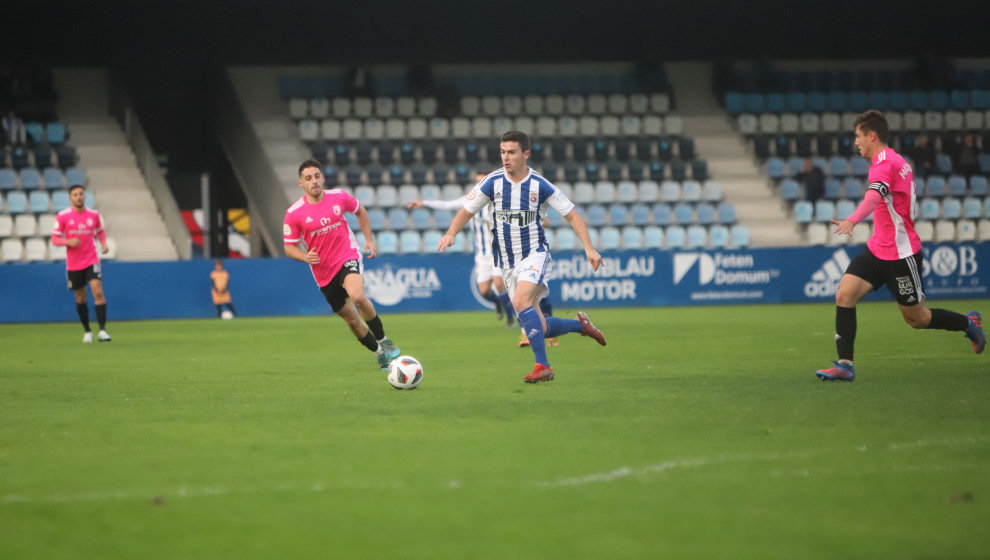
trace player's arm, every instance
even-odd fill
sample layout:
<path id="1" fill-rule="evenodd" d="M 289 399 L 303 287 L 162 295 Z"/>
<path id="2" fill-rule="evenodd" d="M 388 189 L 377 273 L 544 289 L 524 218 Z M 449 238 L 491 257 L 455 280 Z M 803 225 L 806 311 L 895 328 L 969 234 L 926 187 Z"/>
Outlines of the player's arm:
<path id="1" fill-rule="evenodd" d="M 591 241 L 585 222 L 576 209 L 573 209 L 563 216 L 578 236 L 584 247 L 587 259 L 592 266 L 593 270 L 597 271 L 602 262 L 602 257 L 594 247 Z"/>
<path id="2" fill-rule="evenodd" d="M 320 260 L 319 256 L 315 251 L 311 249 L 307 252 L 305 252 L 296 244 L 290 244 L 286 243 L 284 246 L 286 255 L 291 258 L 309 264 L 319 264 Z"/>
<path id="3" fill-rule="evenodd" d="M 880 183 L 875 186 L 871 184 L 866 193 L 863 200 L 851 216 L 843 220 L 831 219 L 831 223 L 836 226 L 835 233 L 842 234 L 851 235 L 854 226 L 870 215 L 881 201 L 887 192 L 886 184 Z"/>
<path id="4" fill-rule="evenodd" d="M 101 251 L 104 255 L 109 252 L 109 248 L 107 242 L 107 238 L 105 230 L 102 228 L 102 224 L 100 222 L 96 233 L 96 237 L 101 247 Z"/>
<path id="5" fill-rule="evenodd" d="M 62 224 L 57 221 L 55 227 L 53 228 L 51 240 L 52 244 L 56 246 L 75 247 L 79 245 L 80 241 L 78 238 L 68 238 L 66 234 L 62 230 Z"/>
<path id="6" fill-rule="evenodd" d="M 447 247 L 453 246 L 457 234 L 475 214 L 464 208 L 461 208 L 453 219 L 446 233 L 441 238 L 438 245 L 438 252 L 444 252 Z"/>
<path id="7" fill-rule="evenodd" d="M 358 221 L 359 226 L 364 235 L 365 240 L 363 249 L 368 258 L 374 258 L 377 254 L 372 230 L 370 224 L 370 220 L 367 212 L 363 206 L 360 206 L 354 213 Z"/>

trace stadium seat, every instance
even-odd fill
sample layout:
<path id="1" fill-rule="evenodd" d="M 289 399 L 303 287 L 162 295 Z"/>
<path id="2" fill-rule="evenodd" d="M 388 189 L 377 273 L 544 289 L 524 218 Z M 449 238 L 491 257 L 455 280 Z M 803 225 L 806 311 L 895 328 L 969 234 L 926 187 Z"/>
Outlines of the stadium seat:
<path id="1" fill-rule="evenodd" d="M 399 249 L 402 254 L 412 254 L 422 252 L 422 238 L 419 232 L 412 230 L 405 230 L 400 233 L 399 238 Z"/>
<path id="2" fill-rule="evenodd" d="M 829 227 L 822 223 L 813 223 L 808 225 L 806 233 L 807 233 L 807 242 L 811 245 L 825 245 L 829 238 Z"/>
<path id="3" fill-rule="evenodd" d="M 640 227 L 634 226 L 623 227 L 621 232 L 622 236 L 622 247 L 625 249 L 641 249 L 643 246 L 643 231 Z"/>
<path id="4" fill-rule="evenodd" d="M 841 199 L 836 204 L 836 214 L 835 218 L 839 220 L 843 220 L 849 217 L 855 211 L 857 204 L 851 200 L 847 199 Z"/>
<path id="5" fill-rule="evenodd" d="M 947 242 L 954 241 L 956 236 L 956 227 L 955 222 L 948 220 L 937 220 L 935 223 L 934 241 L 938 242 Z"/>
<path id="6" fill-rule="evenodd" d="M 990 241 L 990 219 L 982 219 L 977 224 L 977 239 L 982 242 Z"/>
<path id="7" fill-rule="evenodd" d="M 382 231 L 377 234 L 377 252 L 380 254 L 393 254 L 398 252 L 399 248 L 397 235 L 394 231 L 386 230 L 387 231 Z"/>
<path id="8" fill-rule="evenodd" d="M 707 232 L 704 226 L 698 224 L 689 226 L 686 231 L 686 237 L 685 248 L 689 249 L 704 248 L 707 244 Z"/>
<path id="9" fill-rule="evenodd" d="M 29 203 L 31 211 L 36 214 L 49 212 L 51 200 L 47 191 L 41 190 L 32 190 L 29 194 Z"/>
<path id="10" fill-rule="evenodd" d="M 976 240 L 977 232 L 977 226 L 975 221 L 971 220 L 959 220 L 956 224 L 956 240 L 959 242 L 971 242 Z"/>
<path id="11" fill-rule="evenodd" d="M 782 200 L 786 202 L 796 202 L 800 197 L 800 185 L 796 180 L 789 178 L 782 180 L 780 184 L 780 192 Z"/>
<path id="12" fill-rule="evenodd" d="M 626 226 L 629 222 L 629 210 L 625 204 L 616 203 L 609 206 L 609 222 L 612 226 L 619 227 Z"/>
<path id="13" fill-rule="evenodd" d="M 9 237 L 13 235 L 13 219 L 11 215 L 4 213 L 0 213 L 0 239 L 5 237 Z"/>
<path id="14" fill-rule="evenodd" d="M 0 168 L 0 191 L 7 190 L 12 190 L 17 188 L 17 174 L 15 170 L 10 168 Z M 0 163 L 4 163 L 1 160 Z"/>
<path id="15" fill-rule="evenodd" d="M 638 188 L 635 182 L 629 181 L 620 181 L 616 187 L 616 201 L 624 203 L 634 203 L 638 198 Z"/>
<path id="16" fill-rule="evenodd" d="M 986 176 L 982 175 L 972 175 L 969 179 L 969 194 L 974 196 L 985 197 L 988 195 L 988 180 Z"/>
<path id="17" fill-rule="evenodd" d="M 30 237 L 35 235 L 38 233 L 37 220 L 33 214 L 24 213 L 14 216 L 14 226 L 15 234 L 19 237 Z"/>
<path id="18" fill-rule="evenodd" d="M 386 214 L 381 208 L 367 208 L 368 216 L 372 230 L 377 232 L 385 229 Z"/>
<path id="19" fill-rule="evenodd" d="M 652 249 L 661 249 L 664 243 L 664 232 L 659 226 L 648 226 L 643 229 L 643 248 Z"/>
<path id="20" fill-rule="evenodd" d="M 660 200 L 670 203 L 678 202 L 681 198 L 681 188 L 680 184 L 674 181 L 668 181 L 663 181 L 660 186 Z"/>
<path id="21" fill-rule="evenodd" d="M 701 200 L 702 196 L 702 190 L 700 182 L 693 180 L 683 181 L 681 185 L 681 191 L 680 198 L 685 201 L 692 202 L 697 202 Z"/>
<path id="22" fill-rule="evenodd" d="M 29 262 L 38 262 L 47 260 L 48 256 L 48 243 L 44 238 L 36 237 L 32 237 L 25 240 L 24 249 L 24 258 Z"/>
<path id="23" fill-rule="evenodd" d="M 941 207 L 939 201 L 933 198 L 923 198 L 920 202 L 920 213 L 919 218 L 922 220 L 934 220 L 940 217 Z"/>
<path id="24" fill-rule="evenodd" d="M 375 200 L 377 205 L 381 207 L 388 208 L 393 207 L 399 204 L 398 191 L 394 185 L 379 185 L 375 191 Z"/>
<path id="25" fill-rule="evenodd" d="M 26 190 L 42 188 L 42 181 L 40 172 L 36 168 L 30 167 L 22 168 L 19 174 L 20 178 L 20 188 Z"/>
<path id="26" fill-rule="evenodd" d="M 930 175 L 925 182 L 926 186 L 924 195 L 930 197 L 943 198 L 947 193 L 947 187 L 945 179 L 939 175 Z"/>
<path id="27" fill-rule="evenodd" d="M 808 201 L 797 201 L 794 206 L 794 217 L 797 223 L 810 223 L 814 217 L 814 204 Z"/>
<path id="28" fill-rule="evenodd" d="M 981 200 L 982 199 L 970 196 L 964 198 L 962 201 L 962 208 L 961 217 L 967 219 L 975 220 L 981 218 L 983 210 Z"/>
<path id="29" fill-rule="evenodd" d="M 562 227 L 555 230 L 555 235 L 556 249 L 561 250 L 574 250 L 578 248 L 579 242 L 575 233 L 570 227 Z"/>
<path id="30" fill-rule="evenodd" d="M 600 204 L 592 204 L 587 207 L 587 224 L 591 227 L 601 227 L 607 224 L 606 223 L 608 214 L 606 207 Z"/>
<path id="31" fill-rule="evenodd" d="M 721 202 L 723 198 L 723 191 L 721 183 L 710 179 L 703 182 L 703 200 L 710 202 Z"/>
<path id="32" fill-rule="evenodd" d="M 24 247 L 22 241 L 17 238 L 6 238 L 0 241 L 0 258 L 4 262 L 19 262 L 23 259 Z"/>
<path id="33" fill-rule="evenodd" d="M 6 212 L 10 214 L 18 214 L 26 212 L 28 209 L 28 199 L 26 193 L 23 191 L 10 191 L 6 198 Z"/>
<path id="34" fill-rule="evenodd" d="M 599 235 L 600 245 L 603 250 L 618 250 L 621 246 L 621 234 L 618 228 L 610 226 L 607 226 L 600 229 Z"/>
<path id="35" fill-rule="evenodd" d="M 965 196 L 967 189 L 967 183 L 966 178 L 960 175 L 954 175 L 949 176 L 947 184 L 948 185 L 948 196 L 959 197 Z"/>
<path id="36" fill-rule="evenodd" d="M 595 200 L 600 203 L 607 204 L 615 202 L 617 198 L 615 182 L 607 181 L 598 181 L 595 185 Z"/>
<path id="37" fill-rule="evenodd" d="M 709 231 L 710 240 L 709 241 L 709 246 L 713 248 L 720 249 L 728 247 L 730 244 L 730 231 L 728 227 L 724 225 L 716 224 Z"/>
<path id="38" fill-rule="evenodd" d="M 722 202 L 717 207 L 717 220 L 719 224 L 728 225 L 734 224 L 736 220 L 735 211 L 735 206 L 731 203 Z"/>
<path id="39" fill-rule="evenodd" d="M 666 229 L 665 234 L 668 249 L 674 250 L 686 248 L 685 247 L 687 241 L 686 236 L 686 230 L 681 225 L 673 225 L 675 226 L 670 226 Z"/>
<path id="40" fill-rule="evenodd" d="M 660 199 L 660 191 L 659 186 L 656 181 L 650 180 L 639 181 L 638 190 L 638 199 L 642 202 L 652 203 Z"/>
<path id="41" fill-rule="evenodd" d="M 394 207 L 387 210 L 387 213 L 389 228 L 398 232 L 405 230 L 409 225 L 409 215 L 405 208 L 399 207 Z"/>
<path id="42" fill-rule="evenodd" d="M 713 224 L 716 220 L 716 215 L 715 208 L 711 203 L 701 202 L 694 207 L 697 215 L 695 221 L 696 223 L 707 226 Z"/>
<path id="43" fill-rule="evenodd" d="M 942 217 L 947 220 L 956 220 L 960 218 L 962 213 L 962 207 L 960 199 L 952 197 L 946 197 L 942 203 Z"/>
<path id="44" fill-rule="evenodd" d="M 934 222 L 925 220 L 923 221 L 917 221 L 915 224 L 915 230 L 922 242 L 929 242 L 934 241 L 935 234 L 934 231 Z"/>
<path id="45" fill-rule="evenodd" d="M 674 207 L 674 213 L 675 223 L 681 225 L 686 225 L 692 223 L 694 219 L 694 210 L 691 204 L 682 202 L 676 204 Z"/>
<path id="46" fill-rule="evenodd" d="M 56 213 L 67 208 L 71 205 L 68 191 L 64 190 L 53 191 L 51 196 L 52 200 L 52 211 Z"/>
<path id="47" fill-rule="evenodd" d="M 631 220 L 633 225 L 638 226 L 647 226 L 651 221 L 651 211 L 648 205 L 641 203 L 637 203 L 630 206 Z"/>

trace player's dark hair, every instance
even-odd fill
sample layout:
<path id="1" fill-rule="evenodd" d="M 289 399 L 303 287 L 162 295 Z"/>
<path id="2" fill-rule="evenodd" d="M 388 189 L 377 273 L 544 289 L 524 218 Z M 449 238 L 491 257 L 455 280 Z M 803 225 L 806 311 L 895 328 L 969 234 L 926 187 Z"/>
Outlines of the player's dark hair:
<path id="1" fill-rule="evenodd" d="M 322 170 L 322 165 L 317 160 L 313 159 L 308 159 L 303 162 L 299 165 L 298 174 L 301 178 L 304 169 L 314 167 L 318 169 Z"/>
<path id="2" fill-rule="evenodd" d="M 877 110 L 871 109 L 858 114 L 854 122 L 854 127 L 861 129 L 864 134 L 871 131 L 876 133 L 879 141 L 885 145 L 888 143 L 889 127 L 886 119 L 883 113 Z"/>
<path id="3" fill-rule="evenodd" d="M 73 190 L 78 189 L 85 190 L 84 186 L 80 184 L 75 184 L 71 186 L 70 186 L 68 190 L 69 193 L 71 194 Z"/>
<path id="4" fill-rule="evenodd" d="M 500 142 L 517 142 L 522 152 L 530 151 L 530 139 L 526 133 L 519 131 L 508 131 L 500 136 Z"/>

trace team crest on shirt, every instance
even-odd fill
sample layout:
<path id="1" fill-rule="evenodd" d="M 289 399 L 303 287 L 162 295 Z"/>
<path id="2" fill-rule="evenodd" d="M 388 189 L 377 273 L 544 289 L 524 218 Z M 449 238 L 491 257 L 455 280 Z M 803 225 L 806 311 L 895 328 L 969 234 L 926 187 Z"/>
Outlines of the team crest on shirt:
<path id="1" fill-rule="evenodd" d="M 531 193 L 530 198 L 530 202 L 533 203 L 537 202 L 538 198 L 538 194 L 536 193 Z"/>
<path id="2" fill-rule="evenodd" d="M 466 196 L 466 199 L 470 200 L 474 200 L 476 198 L 477 194 L 476 189 L 472 189 Z"/>
<path id="3" fill-rule="evenodd" d="M 87 226 L 92 226 L 93 224 L 93 220 L 90 218 L 88 218 L 87 221 Z"/>
<path id="4" fill-rule="evenodd" d="M 341 215 L 341 207 L 338 205 L 334 205 L 333 207 L 333 211 L 334 215 L 339 216 Z"/>

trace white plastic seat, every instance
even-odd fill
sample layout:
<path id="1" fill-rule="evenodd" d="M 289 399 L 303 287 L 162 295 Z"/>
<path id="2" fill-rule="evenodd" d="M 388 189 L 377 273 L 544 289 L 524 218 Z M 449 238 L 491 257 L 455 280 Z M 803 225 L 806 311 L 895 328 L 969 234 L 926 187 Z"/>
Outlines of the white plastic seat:
<path id="1" fill-rule="evenodd" d="M 655 113 L 664 114 L 670 111 L 670 98 L 667 93 L 657 92 L 650 95 L 650 104 L 651 110 Z"/>
<path id="2" fill-rule="evenodd" d="M 607 98 L 601 94 L 591 94 L 587 96 L 586 103 L 586 112 L 597 115 L 605 114 L 608 109 L 608 105 Z"/>
<path id="3" fill-rule="evenodd" d="M 630 115 L 624 115 L 621 120 L 620 127 L 621 134 L 628 136 L 639 136 L 642 132 L 642 118 L 636 115 L 628 114 Z"/>
<path id="4" fill-rule="evenodd" d="M 551 94 L 546 96 L 544 100 L 545 112 L 549 115 L 562 115 L 565 111 L 565 102 L 563 96 L 555 94 Z"/>
<path id="5" fill-rule="evenodd" d="M 36 235 L 38 230 L 37 221 L 34 215 L 29 213 L 19 214 L 14 217 L 14 228 L 16 235 L 23 238 Z"/>
<path id="6" fill-rule="evenodd" d="M 25 239 L 24 252 L 25 259 L 30 262 L 37 262 L 47 260 L 47 243 L 45 239 L 36 237 Z"/>
<path id="7" fill-rule="evenodd" d="M 299 136 L 302 141 L 314 141 L 319 139 L 321 132 L 321 127 L 319 122 L 314 119 L 303 119 L 298 122 L 298 128 Z"/>
<path id="8" fill-rule="evenodd" d="M 571 115 L 580 115 L 585 113 L 586 101 L 584 95 L 574 94 L 566 95 L 565 102 L 566 112 Z"/>
<path id="9" fill-rule="evenodd" d="M 519 115 L 523 113 L 523 105 L 522 98 L 517 95 L 506 95 L 501 98 L 502 114 L 513 116 Z"/>
<path id="10" fill-rule="evenodd" d="M 935 242 L 943 242 L 954 241 L 956 236 L 956 226 L 954 222 L 949 220 L 939 220 L 935 222 Z"/>
<path id="11" fill-rule="evenodd" d="M 352 140 L 361 139 L 363 132 L 363 122 L 359 119 L 350 118 L 344 120 L 342 123 L 342 135 L 344 139 Z"/>
<path id="12" fill-rule="evenodd" d="M 612 93 L 607 98 L 607 111 L 612 114 L 617 115 L 626 113 L 629 109 L 629 99 L 625 94 L 617 93 Z"/>
<path id="13" fill-rule="evenodd" d="M 307 99 L 298 97 L 290 99 L 288 105 L 290 118 L 297 119 L 305 118 L 308 114 L 309 110 L 309 103 Z"/>
<path id="14" fill-rule="evenodd" d="M 599 133 L 599 120 L 596 116 L 584 115 L 579 118 L 579 134 L 586 137 L 597 136 Z"/>
<path id="15" fill-rule="evenodd" d="M 416 102 L 414 98 L 406 96 L 396 98 L 395 108 L 395 112 L 397 116 L 406 118 L 414 116 L 416 113 Z"/>
<path id="16" fill-rule="evenodd" d="M 341 138 L 342 134 L 342 129 L 341 122 L 336 119 L 323 119 L 320 123 L 320 138 L 327 140 L 337 140 Z"/>
<path id="17" fill-rule="evenodd" d="M 325 118 L 329 116 L 330 112 L 330 103 L 328 98 L 324 97 L 311 98 L 309 102 L 309 116 L 316 118 Z"/>
<path id="18" fill-rule="evenodd" d="M 501 98 L 496 95 L 486 95 L 481 98 L 481 113 L 492 117 L 500 115 L 502 106 Z"/>
<path id="19" fill-rule="evenodd" d="M 0 259 L 5 262 L 18 262 L 23 260 L 24 247 L 22 241 L 18 238 L 5 238 L 0 243 Z"/>
<path id="20" fill-rule="evenodd" d="M 540 115 L 544 113 L 544 100 L 542 96 L 536 95 L 528 95 L 523 98 L 523 104 L 525 113 L 531 115 Z"/>
<path id="21" fill-rule="evenodd" d="M 436 115 L 438 104 L 436 97 L 430 96 L 425 96 L 417 98 L 417 114 L 423 117 L 432 117 Z"/>
<path id="22" fill-rule="evenodd" d="M 634 114 L 641 115 L 649 112 L 650 108 L 648 95 L 640 93 L 634 93 L 629 95 L 629 111 Z"/>
<path id="23" fill-rule="evenodd" d="M 429 133 L 431 138 L 444 139 L 449 137 L 451 128 L 450 121 L 446 119 L 437 117 L 429 118 Z"/>
<path id="24" fill-rule="evenodd" d="M 461 96 L 460 103 L 460 111 L 463 116 L 471 117 L 480 114 L 481 110 L 481 101 L 479 96 L 472 95 Z"/>

